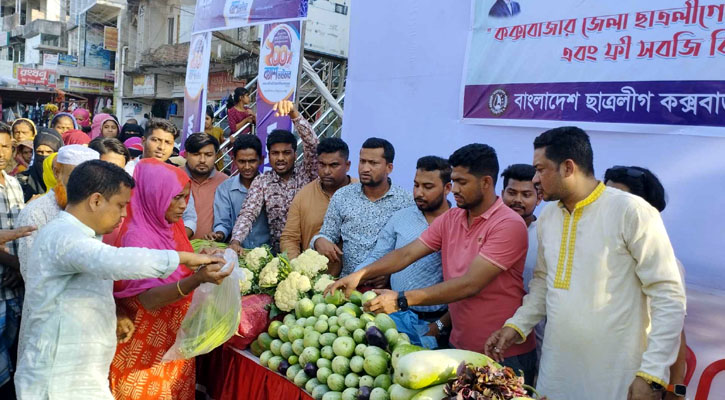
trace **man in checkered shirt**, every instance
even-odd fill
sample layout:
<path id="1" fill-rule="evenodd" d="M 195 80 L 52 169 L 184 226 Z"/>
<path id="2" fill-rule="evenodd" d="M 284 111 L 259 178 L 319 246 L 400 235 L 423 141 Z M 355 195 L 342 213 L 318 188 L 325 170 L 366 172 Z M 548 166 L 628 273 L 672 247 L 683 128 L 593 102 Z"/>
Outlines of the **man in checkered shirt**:
<path id="1" fill-rule="evenodd" d="M 15 240 L 5 243 L 5 249 L 0 249 L 0 398 L 14 398 L 14 393 L 11 377 L 14 370 L 14 346 L 17 342 L 23 297 L 23 284 L 20 276 L 18 259 L 15 255 L 16 245 Z M 0 123 L 0 230 L 10 230 L 14 228 L 15 219 L 24 205 L 24 201 L 22 189 L 17 179 L 9 175 L 4 171 L 12 159 L 12 141 L 10 127 L 5 124 Z"/>

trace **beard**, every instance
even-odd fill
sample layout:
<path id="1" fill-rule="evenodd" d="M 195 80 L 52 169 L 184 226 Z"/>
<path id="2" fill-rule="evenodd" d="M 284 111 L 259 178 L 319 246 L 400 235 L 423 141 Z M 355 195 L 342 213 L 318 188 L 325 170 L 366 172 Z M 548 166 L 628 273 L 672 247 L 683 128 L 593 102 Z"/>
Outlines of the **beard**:
<path id="1" fill-rule="evenodd" d="M 67 204 L 67 192 L 65 187 L 61 182 L 57 182 L 59 183 L 53 189 L 56 201 L 56 202 L 61 209 L 64 210 Z"/>
<path id="2" fill-rule="evenodd" d="M 440 208 L 440 207 L 445 200 L 444 196 L 441 195 L 441 196 L 429 203 L 425 203 L 421 205 L 417 204 L 417 202 L 416 201 L 416 205 L 421 212 L 429 212 L 434 211 Z"/>

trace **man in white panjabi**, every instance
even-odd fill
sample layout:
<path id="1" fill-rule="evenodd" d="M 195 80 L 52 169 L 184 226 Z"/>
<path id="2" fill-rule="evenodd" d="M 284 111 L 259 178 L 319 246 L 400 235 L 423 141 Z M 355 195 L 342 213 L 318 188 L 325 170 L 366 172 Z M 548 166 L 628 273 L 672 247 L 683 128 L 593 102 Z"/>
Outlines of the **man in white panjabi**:
<path id="1" fill-rule="evenodd" d="M 71 172 L 77 165 L 90 160 L 99 159 L 99 152 L 82 145 L 67 145 L 60 148 L 53 166 L 53 172 L 57 180 L 57 186 L 53 188 L 48 188 L 48 193 L 28 203 L 18 216 L 18 223 L 22 226 L 34 226 L 39 230 L 58 215 L 66 207 L 65 189 Z M 28 261 L 33 243 L 38 231 L 35 231 L 30 236 L 17 240 L 21 275 L 25 278 L 28 268 Z"/>
<path id="2" fill-rule="evenodd" d="M 585 132 L 576 127 L 563 127 L 545 132 L 534 141 L 535 184 L 540 185 L 545 200 L 550 201 L 538 219 L 538 259 L 528 294 L 514 316 L 486 342 L 485 352 L 496 360 L 508 346 L 524 338 L 543 317 L 547 318 L 537 390 L 550 398 L 560 400 L 605 400 L 620 399 L 639 400 L 660 398 L 669 380 L 669 369 L 676 359 L 685 311 L 685 294 L 672 247 L 658 211 L 639 197 L 605 186 L 594 177 L 591 145 Z"/>
<path id="3" fill-rule="evenodd" d="M 167 277 L 182 263 L 193 269 L 198 266 L 220 262 L 219 258 L 182 252 L 136 248 L 117 248 L 103 244 L 99 236 L 113 231 L 125 214 L 134 182 L 121 168 L 103 161 L 95 160 L 80 164 L 72 173 L 67 186 L 68 198 L 67 208 L 40 230 L 35 240 L 29 260 L 32 269 L 25 278 L 26 292 L 20 334 L 25 339 L 18 353 L 18 364 L 15 380 L 18 399 L 107 399 L 112 400 L 108 376 L 116 345 L 116 315 L 112 289 L 114 280 L 154 277 Z M 221 266 L 214 264 L 206 268 L 218 270 Z"/>

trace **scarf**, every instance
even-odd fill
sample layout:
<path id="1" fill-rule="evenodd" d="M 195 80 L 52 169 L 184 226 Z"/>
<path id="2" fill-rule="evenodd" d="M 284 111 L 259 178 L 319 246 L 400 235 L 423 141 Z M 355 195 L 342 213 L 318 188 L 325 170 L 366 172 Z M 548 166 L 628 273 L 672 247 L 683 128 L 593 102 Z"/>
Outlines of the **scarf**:
<path id="1" fill-rule="evenodd" d="M 101 113 L 103 114 L 98 114 L 94 116 L 91 129 L 90 138 L 91 140 L 97 137 L 102 136 L 102 130 L 103 124 L 107 121 L 113 121 L 119 131 L 121 131 L 116 120 L 109 114 Z"/>
<path id="2" fill-rule="evenodd" d="M 21 147 L 26 147 L 32 150 L 34 150 L 32 141 L 27 140 L 20 142 L 16 148 L 16 153 L 14 159 L 17 165 L 15 169 L 15 173 L 20 172 L 28 169 L 29 163 L 25 161 L 25 160 L 22 156 L 21 151 Z M 22 169 L 18 169 L 22 166 Z"/>
<path id="3" fill-rule="evenodd" d="M 162 249 L 193 252 L 193 248 L 188 240 L 182 219 L 172 224 L 166 220 L 165 214 L 173 198 L 179 194 L 190 182 L 188 175 L 178 168 L 169 165 L 155 159 L 142 159 L 136 166 L 134 172 L 134 179 L 136 183 L 128 210 L 128 214 L 121 227 L 118 239 L 120 247 L 140 247 L 154 249 Z M 135 296 L 152 288 L 175 282 L 193 273 L 181 264 L 180 267 L 166 279 L 156 278 L 122 281 L 116 283 L 114 297 L 125 298 Z"/>
<path id="4" fill-rule="evenodd" d="M 88 145 L 91 141 L 88 135 L 80 130 L 74 129 L 66 132 L 62 135 L 63 141 L 65 145 L 77 144 L 84 145 Z"/>
<path id="5" fill-rule="evenodd" d="M 11 128 L 11 132 L 13 132 L 13 138 L 15 139 L 14 133 L 14 129 L 16 125 L 22 122 L 24 122 L 30 125 L 32 129 L 33 133 L 33 138 L 37 135 L 38 131 L 36 126 L 34 122 L 32 120 L 25 118 L 18 118 L 12 123 Z"/>
<path id="6" fill-rule="evenodd" d="M 72 121 L 73 125 L 73 129 L 79 129 L 80 127 L 76 119 L 73 114 L 66 112 L 61 112 L 57 114 L 51 119 L 50 126 L 53 127 L 55 126 L 57 120 L 61 117 L 66 116 L 64 117 L 69 117 Z"/>
<path id="7" fill-rule="evenodd" d="M 139 125 L 126 123 L 121 130 L 120 134 L 118 138 L 122 143 L 131 138 L 135 137 L 142 138 L 144 134 L 143 128 Z"/>
<path id="8" fill-rule="evenodd" d="M 48 188 L 52 188 L 56 187 L 57 183 L 55 176 L 53 172 L 53 162 L 57 155 L 57 151 L 44 159 L 43 164 L 43 181 L 47 189 Z"/>
<path id="9" fill-rule="evenodd" d="M 76 108 L 72 113 L 77 124 L 78 124 L 82 127 L 90 127 L 91 125 L 90 117 L 90 113 L 88 110 L 81 108 Z"/>

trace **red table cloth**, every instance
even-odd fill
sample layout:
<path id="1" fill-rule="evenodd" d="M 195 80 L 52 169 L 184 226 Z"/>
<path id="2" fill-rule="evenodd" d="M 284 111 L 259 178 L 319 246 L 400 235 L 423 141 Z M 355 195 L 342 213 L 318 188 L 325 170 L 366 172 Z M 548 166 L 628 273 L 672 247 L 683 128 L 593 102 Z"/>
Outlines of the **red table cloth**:
<path id="1" fill-rule="evenodd" d="M 222 361 L 216 365 L 222 366 L 220 371 L 214 371 L 218 378 L 211 392 L 212 397 L 219 400 L 313 400 L 308 394 L 280 375 L 260 365 L 257 357 L 246 351 L 241 351 L 225 345 L 221 355 Z"/>

